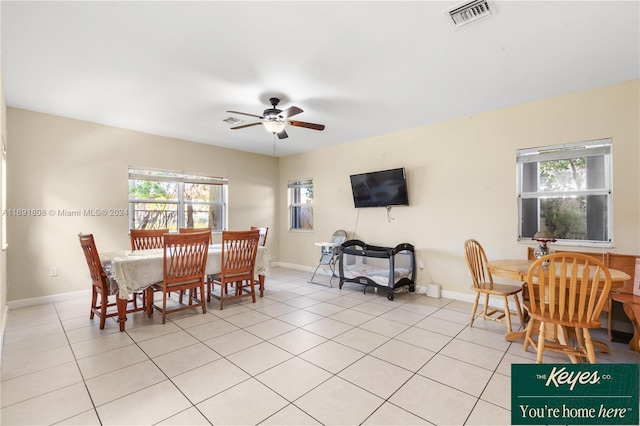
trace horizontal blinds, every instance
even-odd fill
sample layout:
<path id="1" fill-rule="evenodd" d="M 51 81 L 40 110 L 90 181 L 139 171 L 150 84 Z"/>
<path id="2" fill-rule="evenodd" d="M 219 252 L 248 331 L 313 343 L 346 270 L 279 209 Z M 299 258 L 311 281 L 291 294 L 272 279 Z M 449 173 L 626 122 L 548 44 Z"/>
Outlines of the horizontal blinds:
<path id="1" fill-rule="evenodd" d="M 559 145 L 549 146 L 542 148 L 525 149 L 517 150 L 517 163 L 526 163 L 548 161 L 599 156 L 609 155 L 611 151 L 611 139 L 600 139 L 586 142 L 577 147 L 575 144 L 567 145 Z"/>
<path id="2" fill-rule="evenodd" d="M 129 179 L 136 180 L 143 180 L 169 182 L 181 182 L 193 184 L 226 185 L 228 185 L 228 178 L 203 176 L 198 175 L 167 171 L 148 169 L 137 169 L 129 168 Z"/>
<path id="3" fill-rule="evenodd" d="M 288 188 L 300 188 L 309 187 L 313 185 L 313 183 L 312 179 L 304 179 L 306 180 L 289 181 L 288 186 Z"/>

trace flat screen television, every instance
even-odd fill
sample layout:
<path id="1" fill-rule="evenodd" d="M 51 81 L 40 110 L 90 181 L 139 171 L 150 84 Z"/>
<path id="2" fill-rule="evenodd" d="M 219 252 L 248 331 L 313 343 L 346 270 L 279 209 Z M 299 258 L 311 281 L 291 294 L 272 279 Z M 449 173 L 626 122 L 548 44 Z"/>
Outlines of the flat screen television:
<path id="1" fill-rule="evenodd" d="M 400 205 L 409 205 L 405 169 L 403 168 L 398 168 L 394 169 L 351 175 L 350 178 L 355 208 L 368 207 L 384 207 Z"/>

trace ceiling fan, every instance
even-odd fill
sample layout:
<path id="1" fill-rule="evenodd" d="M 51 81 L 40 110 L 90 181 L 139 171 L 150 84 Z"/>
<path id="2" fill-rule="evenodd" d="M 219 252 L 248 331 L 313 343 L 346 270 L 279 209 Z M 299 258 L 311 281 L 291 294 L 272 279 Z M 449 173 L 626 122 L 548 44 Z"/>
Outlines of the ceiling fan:
<path id="1" fill-rule="evenodd" d="M 270 133 L 276 134 L 280 140 L 288 137 L 285 128 L 287 125 L 301 127 L 322 131 L 325 127 L 325 125 L 293 120 L 288 118 L 303 112 L 303 110 L 295 106 L 290 107 L 284 110 L 276 108 L 281 99 L 273 97 L 269 99 L 272 107 L 264 111 L 262 116 L 235 111 L 226 111 L 229 113 L 238 114 L 258 118 L 259 121 L 230 128 L 233 130 L 254 126 L 262 124 Z"/>

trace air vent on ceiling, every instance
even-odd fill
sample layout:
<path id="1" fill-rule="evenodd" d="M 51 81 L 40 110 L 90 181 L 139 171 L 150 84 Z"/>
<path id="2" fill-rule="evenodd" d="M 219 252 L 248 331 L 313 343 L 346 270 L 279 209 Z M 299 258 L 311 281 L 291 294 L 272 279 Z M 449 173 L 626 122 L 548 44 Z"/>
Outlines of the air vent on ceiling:
<path id="1" fill-rule="evenodd" d="M 235 118 L 236 117 L 229 117 L 223 120 L 223 121 L 229 124 L 234 125 L 242 122 L 243 120 Z"/>
<path id="2" fill-rule="evenodd" d="M 450 17 L 452 24 L 457 28 L 490 15 L 495 14 L 495 8 L 491 1 L 487 0 L 475 0 L 457 6 L 454 8 L 447 11 Z"/>

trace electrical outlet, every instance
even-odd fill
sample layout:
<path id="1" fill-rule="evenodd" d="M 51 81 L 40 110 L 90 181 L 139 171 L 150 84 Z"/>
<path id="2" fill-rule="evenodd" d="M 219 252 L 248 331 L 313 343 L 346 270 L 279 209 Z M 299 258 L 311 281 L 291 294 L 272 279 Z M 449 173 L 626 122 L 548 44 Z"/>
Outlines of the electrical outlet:
<path id="1" fill-rule="evenodd" d="M 56 267 L 52 267 L 50 271 L 50 275 L 51 277 L 55 277 L 58 276 L 58 268 Z"/>

